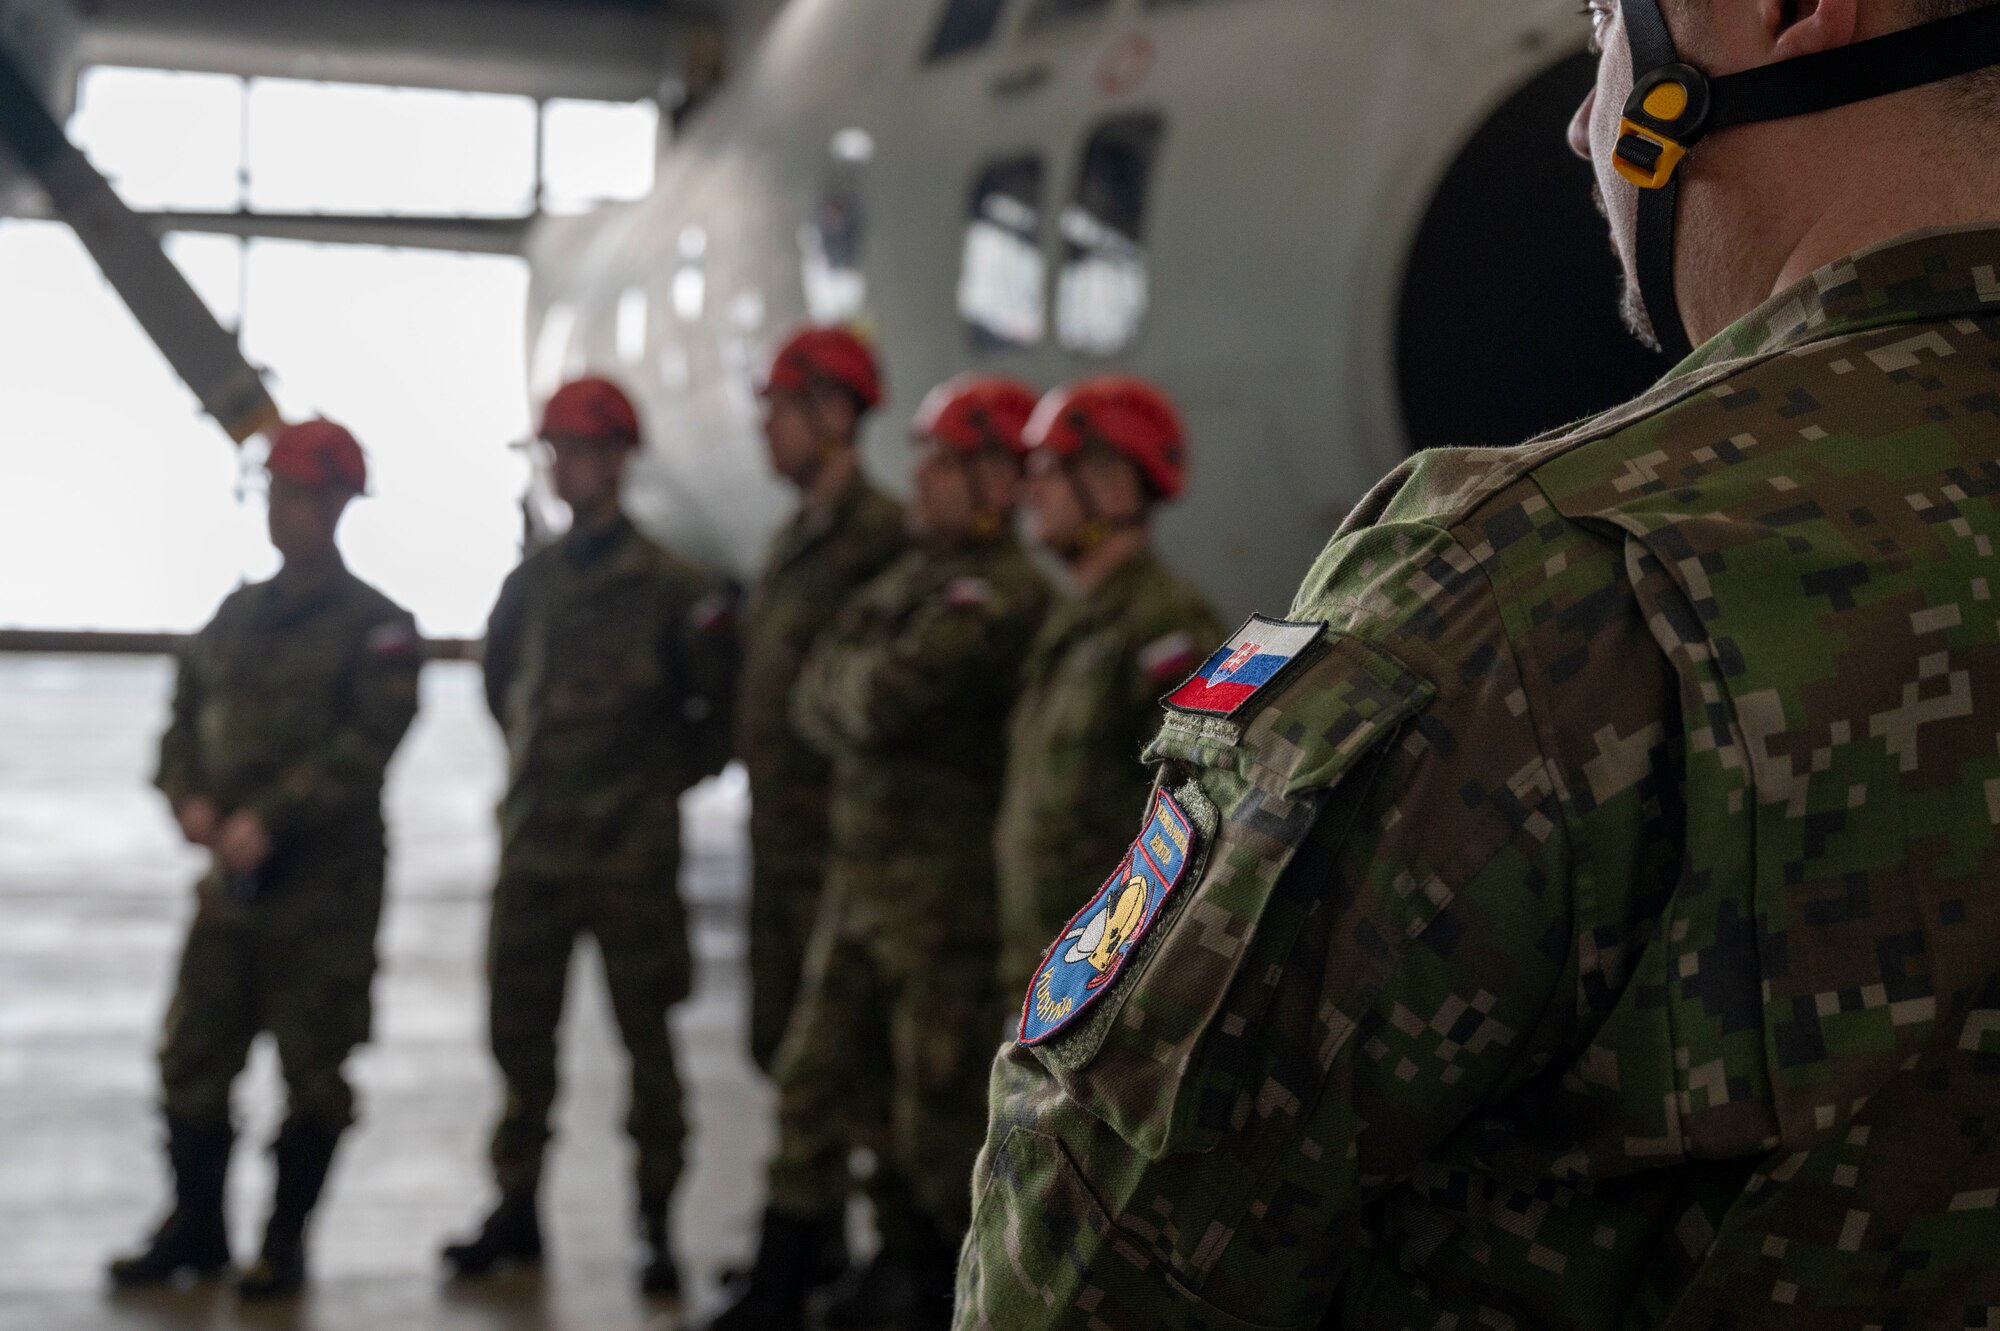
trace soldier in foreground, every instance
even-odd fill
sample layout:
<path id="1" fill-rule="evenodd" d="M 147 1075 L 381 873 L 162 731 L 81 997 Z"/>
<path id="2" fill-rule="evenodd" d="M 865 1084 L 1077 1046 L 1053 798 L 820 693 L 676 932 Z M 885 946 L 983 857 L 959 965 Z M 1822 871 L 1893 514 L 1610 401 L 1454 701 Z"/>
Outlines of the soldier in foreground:
<path id="1" fill-rule="evenodd" d="M 752 874 L 749 915 L 750 1037 L 752 1058 L 768 1075 L 794 1006 L 827 868 L 831 763 L 793 730 L 789 701 L 810 650 L 850 596 L 900 557 L 909 546 L 901 508 L 869 483 L 861 468 L 857 442 L 862 423 L 883 404 L 884 390 L 877 359 L 865 342 L 845 328 L 808 327 L 791 334 L 775 354 L 763 386 L 764 430 L 773 470 L 800 494 L 799 509 L 776 535 L 745 615 L 743 668 L 737 696 L 735 742 L 750 782 Z M 856 1102 L 850 1115 L 878 1157 L 868 1188 L 880 1231 L 894 1234 L 908 1228 L 908 1203 L 888 1157 L 885 1101 L 871 1111 Z M 849 1274 L 844 1231 L 836 1227 L 811 1265 L 815 1285 L 849 1277 L 826 1315 L 830 1328 L 871 1325 L 875 1291 Z M 880 1068 L 857 1068 L 853 1083 L 857 1102 L 889 1076 L 886 1060 Z"/>
<path id="2" fill-rule="evenodd" d="M 991 839 L 1002 769 L 1002 734 L 1023 658 L 1047 604 L 1048 588 L 1012 534 L 1024 426 L 1035 401 L 1031 391 L 1005 381 L 969 379 L 933 393 L 919 416 L 910 526 L 919 545 L 853 598 L 813 651 L 793 698 L 793 723 L 834 760 L 830 870 L 799 1002 L 778 1059 L 779 1137 L 756 1265 L 714 1326 L 717 1331 L 778 1331 L 801 1326 L 812 1257 L 843 1222 L 857 1069 L 889 1068 L 895 1168 L 910 1187 L 914 1216 L 906 1248 L 885 1255 L 910 1276 L 902 1325 L 917 1328 L 947 1325 L 956 1252 L 968 1215 L 967 1182 L 984 1121 L 983 1074 L 991 1052 L 997 927 Z"/>
<path id="3" fill-rule="evenodd" d="M 585 932 L 597 939 L 615 1016 L 631 1059 L 630 1133 L 637 1147 L 638 1227 L 648 1253 L 640 1281 L 645 1292 L 672 1296 L 681 1288 L 670 1239 L 669 1205 L 681 1171 L 686 1121 L 666 1015 L 691 989 L 691 958 L 678 882 L 680 794 L 724 763 L 733 633 L 726 603 L 695 569 L 647 540 L 620 509 L 621 481 L 641 438 L 636 412 L 616 385 L 594 377 L 567 384 L 547 404 L 539 433 L 549 450 L 553 487 L 575 516 L 565 537 L 528 557 L 504 584 L 489 625 L 485 660 L 487 700 L 509 743 L 510 779 L 500 812 L 502 850 L 489 934 L 490 1038 L 507 1090 L 490 1151 L 500 1200 L 477 1234 L 443 1250 L 455 1275 L 479 1276 L 499 1265 L 539 1263 L 543 1253 L 536 1200 L 558 1082 L 555 1040 L 572 951 Z"/>
<path id="4" fill-rule="evenodd" d="M 1076 910 L 1078 883 L 1090 881 L 1122 853 L 1145 806 L 1152 775 L 1138 757 L 1157 726 L 1159 697 L 1200 662 L 1223 636 L 1201 594 L 1172 573 L 1153 551 L 1150 520 L 1157 506 L 1178 499 L 1186 485 L 1186 443 L 1179 413 L 1160 390 L 1140 380 L 1108 376 L 1071 385 L 1045 397 L 1025 433 L 1029 448 L 1025 502 L 1033 538 L 1061 558 L 1070 583 L 1031 648 L 1010 727 L 1005 787 L 995 835 L 1002 934 L 1001 998 L 1011 1018 L 1049 941 Z"/>
<path id="5" fill-rule="evenodd" d="M 1255 619 L 1173 695 L 1150 753 L 1161 778 L 1145 832 L 1037 971 L 1022 1039 L 998 1060 L 957 1317 L 962 1327 L 1962 1327 L 1989 1324 L 2000 1301 L 2000 841 L 2000 640 L 1993 549 L 2000 536 L 2000 192 L 1993 74 L 1911 88 L 2000 59 L 2000 9 L 1908 0 L 1669 0 L 1593 0 L 1602 68 L 1572 138 L 1595 165 L 1640 325 L 1702 345 L 1644 399 L 1524 448 L 1427 453 L 1388 477 L 1336 534 L 1284 620 Z"/>
<path id="6" fill-rule="evenodd" d="M 173 1210 L 143 1250 L 109 1265 L 113 1285 L 128 1288 L 220 1274 L 230 1262 L 223 1198 L 233 1139 L 229 1092 L 257 1035 L 268 1032 L 275 1041 L 288 1093 L 288 1114 L 272 1146 L 278 1180 L 260 1257 L 236 1282 L 243 1298 L 289 1296 L 305 1283 L 305 1228 L 354 1108 L 343 1061 L 368 1035 L 386 852 L 381 800 L 384 771 L 415 714 L 421 646 L 409 614 L 348 572 L 335 544 L 338 524 L 349 502 L 367 489 L 365 455 L 345 428 L 318 419 L 280 431 L 269 452 L 269 538 L 285 561 L 276 578 L 235 591 L 184 651 L 157 779 L 187 840 L 211 852 L 166 1019 L 160 1055 L 163 1112 L 176 1195 Z"/>

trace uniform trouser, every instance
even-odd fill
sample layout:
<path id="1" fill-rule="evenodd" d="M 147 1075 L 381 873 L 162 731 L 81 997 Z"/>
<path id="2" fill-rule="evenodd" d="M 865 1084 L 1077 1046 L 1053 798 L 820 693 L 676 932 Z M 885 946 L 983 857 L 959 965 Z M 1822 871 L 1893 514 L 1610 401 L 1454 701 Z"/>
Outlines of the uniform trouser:
<path id="1" fill-rule="evenodd" d="M 688 995 L 691 970 L 685 920 L 673 874 L 639 882 L 503 872 L 495 893 L 489 933 L 490 1043 L 505 1085 L 504 1107 L 490 1146 L 496 1181 L 503 1190 L 531 1189 L 539 1183 L 558 1083 L 556 1037 L 565 995 L 570 959 L 579 935 L 588 932 L 598 941 L 614 1013 L 631 1061 L 631 1089 L 627 1128 L 637 1147 L 637 1181 L 642 1200 L 670 1198 L 681 1172 L 685 1128 L 681 1087 L 666 1022 L 670 1007 Z"/>
<path id="2" fill-rule="evenodd" d="M 957 1236 L 968 1224 L 971 1168 L 985 1132 L 987 1070 L 997 1043 L 992 1026 L 994 953 L 991 895 L 960 878 L 929 891 L 906 891 L 905 874 L 874 865 L 834 866 L 804 974 L 802 993 L 777 1061 L 779 1143 L 770 1168 L 770 1198 L 774 1208 L 797 1214 L 825 1214 L 838 1208 L 848 1188 L 847 1155 L 857 1140 L 854 1124 L 857 1103 L 865 1112 L 870 1081 L 882 1078 L 889 1102 L 891 1163 L 904 1180 L 915 1212 L 946 1236 Z M 945 907 L 925 910 L 925 899 Z"/>
<path id="3" fill-rule="evenodd" d="M 749 965 L 751 988 L 750 1044 L 755 1063 L 768 1074 L 773 1071 L 777 1054 L 799 994 L 802 973 L 813 932 L 825 873 L 824 860 L 818 857 L 780 859 L 755 847 L 749 909 Z"/>
<path id="4" fill-rule="evenodd" d="M 346 1057 L 370 1035 L 376 933 L 382 901 L 383 861 L 378 855 L 319 859 L 310 878 L 278 870 L 268 873 L 257 897 L 248 903 L 232 900 L 215 875 L 204 881 L 179 965 L 177 985 L 166 1016 L 160 1053 L 163 1108 L 171 1118 L 212 1124 L 229 1120 L 231 1087 L 260 1031 L 273 1036 L 287 1088 L 289 1118 L 338 1134 L 354 1120 L 354 1096 L 342 1070 Z"/>

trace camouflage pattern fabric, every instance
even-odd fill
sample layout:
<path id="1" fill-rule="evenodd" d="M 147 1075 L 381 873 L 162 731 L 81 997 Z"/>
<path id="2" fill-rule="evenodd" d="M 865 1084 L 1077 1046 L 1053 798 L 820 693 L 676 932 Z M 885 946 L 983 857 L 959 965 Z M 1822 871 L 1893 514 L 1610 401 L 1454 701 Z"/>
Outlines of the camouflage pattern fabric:
<path id="1" fill-rule="evenodd" d="M 162 740 L 157 785 L 173 803 L 205 795 L 225 814 L 253 809 L 272 835 L 273 853 L 257 873 L 239 878 L 214 869 L 203 880 L 166 1019 L 160 1055 L 164 1110 L 172 1117 L 202 1122 L 227 1121 L 230 1089 L 257 1034 L 269 1031 L 279 1050 L 292 1116 L 337 1133 L 353 1119 L 353 1095 L 341 1069 L 349 1052 L 369 1037 L 376 929 L 382 900 L 385 845 L 380 799 L 385 769 L 415 714 L 421 646 L 411 616 L 336 562 L 322 569 L 287 568 L 271 581 L 238 589 L 183 652 L 169 727 Z"/>
<path id="2" fill-rule="evenodd" d="M 992 1019 L 997 926 L 991 837 L 1002 772 L 1002 730 L 1017 690 L 1020 666 L 1048 602 L 1048 585 L 1011 537 L 950 553 L 912 551 L 854 598 L 811 655 L 793 700 L 794 724 L 833 758 L 830 871 L 799 1002 L 777 1060 L 779 1143 L 771 1168 L 771 1204 L 795 1215 L 836 1211 L 847 1191 L 847 1153 L 856 1140 L 857 1078 L 886 1067 L 893 1136 L 892 1161 L 920 1214 L 948 1235 L 963 1232 L 968 1207 L 967 1182 L 984 1124 L 983 1076 L 995 1042 Z"/>
<path id="3" fill-rule="evenodd" d="M 743 667 L 737 694 L 736 750 L 746 766 L 751 792 L 752 880 L 750 898 L 751 1049 L 757 1064 L 768 1072 L 792 1011 L 826 872 L 828 791 L 831 774 L 827 758 L 795 735 L 789 723 L 789 700 L 809 651 L 851 594 L 887 568 L 908 546 L 899 506 L 858 478 L 851 489 L 826 509 L 803 508 L 777 536 L 745 614 Z"/>
<path id="4" fill-rule="evenodd" d="M 638 1145 L 638 1176 L 643 1197 L 667 1197 L 680 1174 L 684 1119 L 665 1015 L 690 990 L 691 962 L 679 890 L 679 796 L 723 763 L 735 632 L 725 605 L 695 569 L 656 546 L 623 518 L 603 531 L 575 532 L 529 557 L 505 583 L 489 627 L 486 663 L 487 698 L 508 740 L 511 783 L 501 806 L 502 854 L 489 935 L 490 1037 L 506 1085 L 505 1106 L 491 1145 L 496 1178 L 503 1188 L 531 1185 L 539 1177 L 558 1080 L 555 1041 L 571 953 L 582 932 L 597 938 L 616 1016 L 633 1064 L 629 1127 Z"/>
<path id="5" fill-rule="evenodd" d="M 1201 832 L 1195 876 L 1090 1015 L 1033 1051 L 1010 1047 L 997 1062 L 957 1316 L 960 1328 L 1094 1327 L 1962 1328 L 2000 1323 L 2000 895 L 2000 622 L 1993 609 L 1993 548 L 2000 526 L 2000 231 L 1922 232 L 1826 269 L 1748 316 L 1632 406 L 1517 450 L 1428 453 L 1398 471 L 1348 520 L 1306 582 L 1290 617 L 1330 626 L 1317 652 L 1233 719 L 1171 716 L 1150 751 Z"/>
<path id="6" fill-rule="evenodd" d="M 1152 776 L 1139 755 L 1158 725 L 1159 697 L 1195 668 L 1223 636 L 1203 597 L 1146 550 L 1089 592 L 1058 601 L 1038 635 L 1025 666 L 1022 692 L 1011 719 L 1004 792 L 995 837 L 1001 929 L 1000 993 L 1008 1016 L 1014 1016 L 1042 953 L 1080 904 L 1078 884 L 1101 878 L 1122 854 L 1144 817 Z"/>

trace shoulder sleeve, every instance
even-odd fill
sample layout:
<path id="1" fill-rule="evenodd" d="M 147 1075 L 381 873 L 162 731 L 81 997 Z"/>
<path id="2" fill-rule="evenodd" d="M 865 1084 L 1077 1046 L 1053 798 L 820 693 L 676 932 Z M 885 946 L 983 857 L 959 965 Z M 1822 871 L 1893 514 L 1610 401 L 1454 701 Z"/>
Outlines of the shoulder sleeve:
<path id="1" fill-rule="evenodd" d="M 734 695 L 741 651 L 738 611 L 740 595 L 735 588 L 709 582 L 691 566 L 677 567 L 670 597 L 670 656 L 667 678 L 678 680 L 676 704 L 684 727 L 687 767 L 685 778 L 690 785 L 720 772 L 730 759 Z"/>
<path id="2" fill-rule="evenodd" d="M 215 621 L 183 644 L 176 658 L 176 681 L 170 709 L 169 723 L 161 739 L 155 784 L 173 806 L 206 792 L 207 774 L 198 722 L 207 684 L 202 675 L 203 645 L 215 631 Z"/>
<path id="3" fill-rule="evenodd" d="M 1661 832 L 1640 789 L 1663 752 L 1646 744 L 1661 695 L 1622 653 L 1648 641 L 1615 557 L 1572 528 L 1553 535 L 1575 562 L 1552 582 L 1550 550 L 1479 551 L 1479 533 L 1399 521 L 1337 538 L 1295 607 L 1293 620 L 1323 628 L 1293 666 L 1231 716 L 1172 714 L 1149 754 L 1195 829 L 1186 873 L 1090 1010 L 1048 1039 L 1006 1049 L 994 1069 L 990 1123 L 962 1283 L 961 1326 L 1317 1325 L 1363 1247 L 1426 1252 L 1439 1245 L 1415 1233 L 1385 1233 L 1382 1202 L 1472 1120 L 1542 1072 L 1575 1033 L 1578 849 L 1629 845 L 1633 859 L 1660 852 Z M 1544 741 L 1549 724 L 1631 736 L 1618 776 L 1584 799 L 1573 755 Z M 1470 1222 L 1494 1247 L 1528 1246 L 1500 1216 Z M 1427 1217 L 1417 1202 L 1392 1213 Z"/>

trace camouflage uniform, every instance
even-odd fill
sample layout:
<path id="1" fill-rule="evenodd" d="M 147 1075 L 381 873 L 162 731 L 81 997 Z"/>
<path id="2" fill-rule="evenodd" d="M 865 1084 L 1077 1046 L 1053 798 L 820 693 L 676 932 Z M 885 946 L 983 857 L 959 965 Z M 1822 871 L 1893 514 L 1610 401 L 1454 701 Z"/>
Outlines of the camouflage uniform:
<path id="1" fill-rule="evenodd" d="M 1009 733 L 1005 787 L 996 828 L 1003 1003 L 1014 1009 L 1045 949 L 1077 907 L 1077 884 L 1100 878 L 1137 832 L 1152 777 L 1139 755 L 1158 724 L 1158 698 L 1206 655 L 1223 636 L 1202 596 L 1148 550 L 1134 557 L 1086 593 L 1057 602 L 1030 650 Z"/>
<path id="2" fill-rule="evenodd" d="M 851 593 L 881 572 L 908 547 L 899 507 L 860 479 L 828 509 L 803 508 L 777 536 L 745 616 L 743 669 L 738 691 L 736 748 L 747 769 L 751 791 L 752 884 L 750 902 L 751 1048 L 758 1065 L 769 1072 L 793 1005 L 825 873 L 827 805 L 831 775 L 828 760 L 793 733 L 788 716 L 789 699 L 810 648 Z"/>
<path id="3" fill-rule="evenodd" d="M 288 1089 L 290 1118 L 336 1135 L 353 1119 L 353 1095 L 341 1067 L 370 1033 L 376 934 L 383 896 L 385 833 L 380 803 L 384 771 L 416 712 L 420 643 L 409 614 L 350 574 L 338 561 L 320 569 L 287 568 L 271 581 L 239 588 L 183 652 L 169 730 L 163 736 L 157 784 L 173 804 L 204 795 L 226 816 L 242 809 L 257 813 L 273 840 L 270 858 L 253 875 L 227 875 L 218 867 L 203 879 L 165 1024 L 161 1058 L 163 1106 L 171 1122 L 227 1123 L 230 1088 L 260 1030 L 274 1036 Z"/>
<path id="4" fill-rule="evenodd" d="M 666 1014 L 690 990 L 691 960 L 678 882 L 680 794 L 722 764 L 733 635 L 723 603 L 694 569 L 654 545 L 624 518 L 608 529 L 573 533 L 529 557 L 506 581 L 489 624 L 486 663 L 487 699 L 508 740 L 511 779 L 500 809 L 502 852 L 489 938 L 490 1035 L 508 1091 L 491 1147 L 497 1180 L 504 1192 L 532 1188 L 538 1181 L 557 1084 L 555 1039 L 574 942 L 585 931 L 597 939 L 617 1020 L 631 1058 L 630 1131 L 637 1145 L 641 1198 L 667 1198 L 679 1177 L 685 1123 Z"/>
<path id="5" fill-rule="evenodd" d="M 1150 752 L 1197 828 L 1192 868 L 1101 1001 L 1043 1044 L 1002 1053 L 960 1292 L 960 1328 L 1093 1327 L 1987 1327 L 2000 1321 L 2000 795 L 2000 568 L 2000 231 L 1924 232 L 1826 269 L 1743 320 L 1634 405 L 1520 449 L 1430 453 L 1400 469 L 1348 520 L 1308 579 L 1291 617 L 1327 625 L 1323 639 L 1235 718 L 1171 715 Z"/>
<path id="6" fill-rule="evenodd" d="M 953 553 L 911 552 L 851 600 L 808 661 L 791 709 L 799 732 L 834 756 L 830 867 L 798 1005 L 778 1057 L 779 1147 L 771 1168 L 771 1205 L 791 1214 L 826 1215 L 843 1202 L 854 1097 L 874 1068 L 888 1067 L 896 1163 L 919 1213 L 949 1236 L 965 1226 L 967 1180 L 984 1119 L 981 1077 L 994 1043 L 991 1020 L 997 927 L 991 841 L 1002 770 L 1002 722 L 1017 690 L 1020 665 L 1047 604 L 1047 583 L 1010 536 Z"/>

